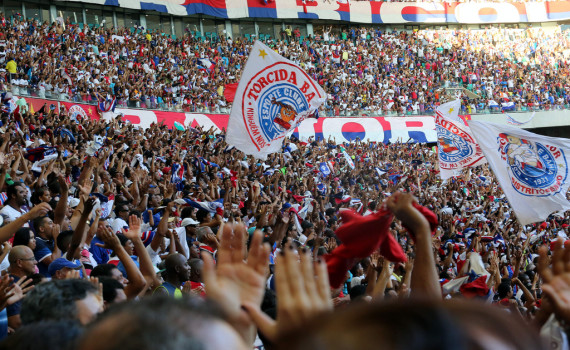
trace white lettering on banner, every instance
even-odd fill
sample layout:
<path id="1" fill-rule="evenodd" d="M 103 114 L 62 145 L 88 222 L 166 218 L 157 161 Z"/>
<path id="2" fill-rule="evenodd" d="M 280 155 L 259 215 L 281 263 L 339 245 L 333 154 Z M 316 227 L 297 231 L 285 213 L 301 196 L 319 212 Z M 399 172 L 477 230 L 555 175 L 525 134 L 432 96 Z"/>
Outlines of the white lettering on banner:
<path id="1" fill-rule="evenodd" d="M 424 142 L 423 139 L 428 140 L 436 140 L 437 136 L 435 130 L 435 123 L 433 117 L 407 117 L 403 118 L 385 118 L 390 121 L 391 129 L 391 134 L 390 142 L 394 142 L 398 141 L 405 142 L 410 138 L 418 138 L 420 142 Z M 423 137 L 420 135 L 414 133 L 423 133 Z"/>
<path id="2" fill-rule="evenodd" d="M 346 142 L 351 142 L 344 136 L 351 133 L 363 135 L 358 137 L 363 141 L 368 140 L 378 142 L 384 142 L 384 129 L 378 120 L 374 118 L 324 118 L 322 126 L 322 134 L 324 139 L 328 140 L 329 136 L 334 137 L 337 143 Z M 354 128 L 355 125 L 358 128 Z"/>
<path id="3" fill-rule="evenodd" d="M 302 19 L 339 20 L 357 23 L 474 23 L 544 22 L 555 20 L 559 21 L 570 19 L 570 1 L 556 1 L 503 3 L 489 2 L 473 3 L 451 2 L 440 3 L 426 2 L 414 2 L 342 1 L 319 2 L 315 1 L 307 1 L 277 0 L 266 5 L 261 1 L 250 1 L 246 3 L 239 0 L 229 0 L 219 1 L 217 6 L 210 6 L 214 1 L 204 0 L 183 1 L 179 0 L 122 0 L 118 2 L 120 7 L 141 10 L 141 3 L 157 5 L 154 10 L 177 15 L 202 14 L 221 18 L 238 19 L 249 17 L 289 19 Z M 103 0 L 68 0 L 78 2 L 101 4 Z"/>
<path id="4" fill-rule="evenodd" d="M 218 126 L 207 116 L 203 114 L 198 114 L 186 113 L 185 116 L 184 126 L 187 127 L 192 126 L 196 124 L 200 126 L 205 130 L 209 130 L 213 126 L 215 130 L 219 130 Z"/>
<path id="5" fill-rule="evenodd" d="M 137 125 L 145 129 L 150 128 L 151 124 L 157 123 L 157 118 L 154 112 L 149 110 L 131 109 L 116 108 L 115 113 L 119 114 L 123 114 L 123 120 L 129 120 L 132 124 Z"/>

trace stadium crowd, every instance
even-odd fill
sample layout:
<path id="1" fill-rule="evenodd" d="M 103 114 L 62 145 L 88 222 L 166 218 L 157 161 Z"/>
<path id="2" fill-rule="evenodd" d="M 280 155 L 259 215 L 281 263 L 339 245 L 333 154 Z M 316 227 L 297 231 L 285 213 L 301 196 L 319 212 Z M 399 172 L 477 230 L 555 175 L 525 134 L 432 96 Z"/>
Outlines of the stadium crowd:
<path id="1" fill-rule="evenodd" d="M 245 349 L 249 348 L 318 349 L 374 348 L 407 349 L 542 349 L 538 330 L 542 327 L 547 347 L 562 347 L 570 318 L 569 304 L 570 250 L 563 242 L 568 239 L 569 213 L 559 213 L 536 225 L 520 226 L 495 179 L 486 166 L 475 168 L 443 183 L 439 178 L 436 152 L 428 145 L 400 143 L 386 145 L 363 142 L 336 145 L 335 140 L 286 140 L 282 151 L 260 162 L 225 144 L 223 131 L 209 129 L 170 130 L 158 123 L 143 131 L 118 118 L 110 122 L 71 119 L 65 110 L 53 110 L 45 105 L 36 112 L 4 110 L 0 118 L 1 257 L 0 308 L 1 349 Z"/>
<path id="2" fill-rule="evenodd" d="M 326 90 L 330 97 L 325 109 L 328 116 L 427 114 L 432 113 L 444 96 L 446 87 L 462 87 L 475 94 L 463 101 L 462 107 L 466 113 L 472 114 L 483 111 L 545 109 L 564 108 L 569 102 L 569 69 L 567 57 L 570 45 L 566 31 L 537 28 L 520 29 L 495 28 L 483 30 L 420 30 L 412 32 L 388 32 L 370 27 L 352 27 L 334 31 L 332 27 L 327 27 L 313 37 L 303 37 L 299 29 L 287 26 L 278 38 L 263 35 L 262 40 L 279 53 L 304 67 Z M 192 31 L 179 38 L 138 28 L 133 31 L 125 28 L 80 27 L 69 22 L 42 23 L 0 17 L 0 64 L 5 65 L 5 71 L 0 72 L 0 81 L 17 95 L 29 94 L 88 103 L 95 103 L 106 95 L 116 97 L 119 106 L 159 109 L 174 109 L 195 112 L 228 113 L 231 107 L 224 94 L 226 86 L 238 82 L 252 45 L 249 39 L 218 36 L 204 38 L 201 33 Z"/>

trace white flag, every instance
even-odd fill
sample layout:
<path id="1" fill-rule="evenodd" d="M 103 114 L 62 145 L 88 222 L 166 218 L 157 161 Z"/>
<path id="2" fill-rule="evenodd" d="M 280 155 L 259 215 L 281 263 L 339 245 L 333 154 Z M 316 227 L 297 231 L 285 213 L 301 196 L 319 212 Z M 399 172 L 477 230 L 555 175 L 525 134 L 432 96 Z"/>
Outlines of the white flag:
<path id="1" fill-rule="evenodd" d="M 541 136 L 515 127 L 486 122 L 470 121 L 469 125 L 500 185 L 521 224 L 525 225 L 535 222 L 544 220 L 553 212 L 570 209 L 570 203 L 566 198 L 566 193 L 570 184 L 567 180 L 568 174 L 568 158 L 570 154 L 570 140 L 566 139 Z"/>
<path id="2" fill-rule="evenodd" d="M 246 154 L 253 155 L 258 158 L 266 159 L 268 154 L 280 151 L 285 136 L 305 119 L 312 114 L 325 102 L 326 94 L 322 88 L 302 69 L 292 62 L 284 58 L 257 40 L 253 46 L 236 92 L 229 120 L 226 141 Z"/>
<path id="3" fill-rule="evenodd" d="M 486 163 L 483 153 L 472 134 L 469 128 L 458 115 L 460 108 L 460 99 L 440 105 L 436 110 L 435 122 L 438 141 L 438 154 L 441 179 L 447 179 L 451 177 L 459 175 L 462 169 L 477 166 Z"/>
<path id="4" fill-rule="evenodd" d="M 347 162 L 351 169 L 354 169 L 355 167 L 354 163 L 349 155 L 346 151 L 347 150 L 343 149 L 342 152 Z"/>

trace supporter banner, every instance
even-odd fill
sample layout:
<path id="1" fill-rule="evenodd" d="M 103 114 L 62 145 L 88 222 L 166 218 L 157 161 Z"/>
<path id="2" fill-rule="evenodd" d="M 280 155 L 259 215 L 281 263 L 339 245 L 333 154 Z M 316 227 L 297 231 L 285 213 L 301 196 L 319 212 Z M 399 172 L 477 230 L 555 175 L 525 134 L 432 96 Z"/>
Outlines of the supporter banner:
<path id="1" fill-rule="evenodd" d="M 270 154 L 280 151 L 283 141 L 287 133 L 313 114 L 326 101 L 326 93 L 305 71 L 292 62 L 286 59 L 259 41 L 255 41 L 237 88 L 228 124 L 226 142 L 248 155 L 252 155 L 263 160 Z"/>
<path id="2" fill-rule="evenodd" d="M 314 0 L 168 0 L 67 0 L 71 1 L 107 5 L 140 10 L 151 10 L 183 16 L 197 14 L 201 14 L 223 18 L 242 18 L 255 17 L 262 18 L 340 20 L 361 23 L 504 23 L 557 21 L 570 19 L 570 1 L 518 2 L 485 2 L 481 3 L 467 2 L 408 2 L 350 1 L 346 0 L 326 2 Z"/>
<path id="3" fill-rule="evenodd" d="M 387 143 L 392 142 L 437 142 L 434 119 L 432 116 L 418 116 L 416 117 L 374 117 L 352 118 L 332 118 L 306 119 L 299 127 L 295 128 L 292 134 L 301 140 L 316 139 L 333 139 L 339 142 L 352 142 L 358 140 Z M 175 122 L 192 127 L 201 126 L 205 129 L 213 128 L 220 130 L 227 128 L 229 116 L 217 114 L 202 114 L 135 109 L 116 108 L 115 113 L 123 113 L 123 119 L 143 128 L 148 128 L 153 123 L 163 123 L 172 129 Z M 99 119 L 95 106 L 91 105 L 65 102 L 69 109 L 77 110 L 82 115 L 81 110 L 92 119 Z M 26 102 L 32 105 L 36 112 L 46 103 L 48 107 L 52 104 L 58 105 L 56 101 L 32 98 L 26 98 Z"/>
<path id="4" fill-rule="evenodd" d="M 97 110 L 96 106 L 90 105 L 82 105 L 73 103 L 65 102 L 59 102 L 60 106 L 64 106 L 67 110 L 73 120 L 96 119 L 98 120 L 100 117 L 99 111 Z M 39 109 L 35 109 L 35 103 L 33 108 L 37 111 Z"/>
<path id="5" fill-rule="evenodd" d="M 565 196 L 570 185 L 567 180 L 568 176 L 568 162 L 570 155 L 570 139 L 565 139 L 542 136 L 511 126 L 497 124 L 488 122 L 470 121 L 469 125 L 500 185 L 521 224 L 525 225 L 535 222 L 545 220 L 552 212 L 570 209 L 570 203 Z"/>
<path id="6" fill-rule="evenodd" d="M 440 175 L 442 179 L 447 179 L 451 177 L 459 175 L 462 169 L 479 165 L 486 163 L 481 148 L 477 143 L 472 135 L 468 126 L 464 125 L 464 122 L 458 115 L 461 105 L 461 100 L 455 100 L 439 106 L 436 110 L 435 122 L 438 140 L 438 152 Z"/>

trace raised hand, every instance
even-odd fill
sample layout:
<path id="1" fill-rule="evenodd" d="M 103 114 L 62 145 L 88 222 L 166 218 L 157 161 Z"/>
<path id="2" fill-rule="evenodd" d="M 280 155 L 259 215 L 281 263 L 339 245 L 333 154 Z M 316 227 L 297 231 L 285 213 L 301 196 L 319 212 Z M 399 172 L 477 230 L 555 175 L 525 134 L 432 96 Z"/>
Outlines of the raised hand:
<path id="1" fill-rule="evenodd" d="M 89 196 L 91 188 L 89 185 L 89 184 L 82 185 L 78 184 L 77 187 L 80 191 L 80 195 L 84 197 L 85 197 Z"/>
<path id="2" fill-rule="evenodd" d="M 52 231 L 52 235 L 54 239 L 55 241 L 59 235 L 61 231 L 61 226 L 58 224 L 54 224 L 53 227 Z"/>
<path id="3" fill-rule="evenodd" d="M 8 275 L 4 275 L 0 280 L 0 308 L 4 308 L 17 302 L 23 299 L 26 293 L 35 287 L 32 285 L 30 286 L 32 279 L 22 278 L 15 283 L 13 283 L 13 278 Z"/>
<path id="4" fill-rule="evenodd" d="M 385 202 L 388 209 L 409 228 L 415 233 L 420 228 L 426 228 L 429 233 L 429 223 L 425 217 L 415 208 L 413 207 L 412 203 L 417 202 L 414 196 L 408 193 L 397 192 L 389 197 Z"/>
<path id="5" fill-rule="evenodd" d="M 61 193 L 66 193 L 69 189 L 69 187 L 66 181 L 64 176 L 63 175 L 59 175 L 57 179 L 59 184 Z"/>
<path id="6" fill-rule="evenodd" d="M 100 295 L 101 301 L 103 298 L 103 284 L 101 283 L 100 282 L 98 277 L 90 277 L 90 276 L 85 279 L 88 281 L 97 288 L 98 292 L 99 297 Z"/>
<path id="7" fill-rule="evenodd" d="M 134 215 L 130 215 L 129 218 L 129 230 L 124 233 L 125 237 L 131 240 L 132 241 L 138 238 L 140 238 L 141 232 L 141 220 L 138 216 Z"/>
<path id="8" fill-rule="evenodd" d="M 79 270 L 68 270 L 64 278 L 65 279 L 80 279 L 80 275 Z"/>
<path id="9" fill-rule="evenodd" d="M 29 216 L 29 220 L 32 220 L 36 218 L 46 216 L 48 212 L 52 210 L 51 206 L 47 203 L 44 202 L 34 206 L 27 214 Z"/>
<path id="10" fill-rule="evenodd" d="M 288 245 L 286 249 L 280 252 L 275 265 L 275 283 L 277 290 L 277 320 L 275 321 L 261 311 L 259 304 L 247 303 L 244 306 L 262 333 L 270 340 L 274 341 L 282 333 L 299 326 L 307 319 L 317 314 L 333 310 L 333 304 L 330 294 L 330 287 L 326 265 L 322 260 L 314 264 L 311 258 L 311 252 L 304 248 L 299 255 L 293 251 L 292 246 Z"/>
<path id="11" fill-rule="evenodd" d="M 95 206 L 96 200 L 94 197 L 91 197 L 85 201 L 84 205 L 84 209 L 83 213 L 89 215 Z"/>
<path id="12" fill-rule="evenodd" d="M 104 244 L 96 243 L 96 245 L 102 248 L 107 249 L 115 250 L 119 248 L 121 246 L 120 241 L 116 234 L 113 233 L 110 228 L 104 227 L 103 226 L 99 228 L 97 236 L 104 242 Z"/>
<path id="13" fill-rule="evenodd" d="M 9 241 L 7 241 L 2 244 L 2 254 L 6 256 L 8 255 L 12 248 L 12 246 Z"/>
<path id="14" fill-rule="evenodd" d="M 230 321 L 242 335 L 247 342 L 252 341 L 251 334 L 247 334 L 252 326 L 252 322 L 249 316 L 241 307 L 245 305 L 260 305 L 264 296 L 266 276 L 267 275 L 270 249 L 268 245 L 263 243 L 263 236 L 261 231 L 256 230 L 253 235 L 247 260 L 245 260 L 245 249 L 247 233 L 243 225 L 232 225 L 226 223 L 223 228 L 217 255 L 218 259 L 215 267 L 211 255 L 206 253 L 201 254 L 204 261 L 203 273 L 208 297 L 216 301 L 224 310 L 229 315 Z"/>
<path id="15" fill-rule="evenodd" d="M 553 306 L 554 312 L 558 319 L 566 322 L 570 322 L 570 243 L 564 247 L 562 238 L 555 242 L 555 246 L 550 265 L 547 257 L 548 248 L 544 246 L 540 248 L 539 253 L 538 271 L 543 280 L 542 290 L 546 295 Z"/>
<path id="16" fill-rule="evenodd" d="M 219 243 L 217 238 L 216 237 L 213 233 L 208 233 L 210 234 L 206 234 L 203 238 L 204 243 L 205 243 L 211 247 L 216 249 L 219 247 Z"/>

